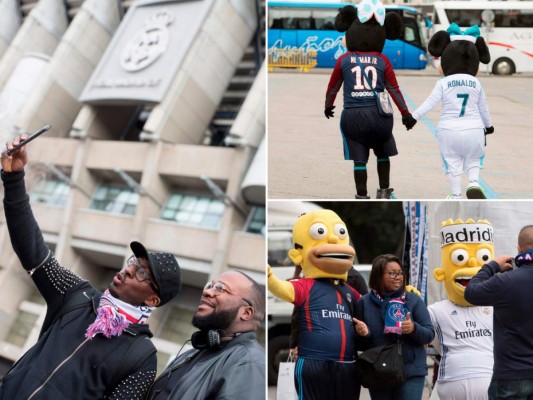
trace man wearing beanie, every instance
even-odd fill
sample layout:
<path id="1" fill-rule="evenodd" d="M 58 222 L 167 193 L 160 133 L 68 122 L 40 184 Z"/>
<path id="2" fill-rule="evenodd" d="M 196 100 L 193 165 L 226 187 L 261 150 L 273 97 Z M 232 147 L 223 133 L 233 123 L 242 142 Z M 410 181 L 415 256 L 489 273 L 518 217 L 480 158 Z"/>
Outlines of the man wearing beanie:
<path id="1" fill-rule="evenodd" d="M 116 274 L 105 293 L 98 292 L 91 284 L 60 265 L 44 241 L 41 231 L 33 215 L 24 183 L 24 170 L 28 157 L 24 146 L 9 156 L 4 152 L 1 157 L 2 179 L 4 186 L 4 210 L 12 245 L 22 265 L 37 287 L 47 303 L 47 312 L 37 343 L 20 358 L 0 383 L 0 399 L 10 400 L 49 399 L 143 399 L 156 375 L 156 350 L 150 339 L 152 335 L 146 321 L 154 309 L 172 300 L 181 290 L 180 267 L 172 254 L 148 252 L 141 243 L 133 242 L 129 245 L 133 253 L 121 271 Z M 17 137 L 8 146 L 9 151 L 22 140 Z"/>

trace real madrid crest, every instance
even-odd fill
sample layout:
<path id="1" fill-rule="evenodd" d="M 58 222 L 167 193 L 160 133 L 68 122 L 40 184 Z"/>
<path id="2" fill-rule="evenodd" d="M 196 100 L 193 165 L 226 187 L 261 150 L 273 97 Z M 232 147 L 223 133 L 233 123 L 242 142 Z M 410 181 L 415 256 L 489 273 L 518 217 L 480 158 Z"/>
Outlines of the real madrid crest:
<path id="1" fill-rule="evenodd" d="M 143 30 L 127 43 L 121 54 L 120 60 L 120 64 L 123 69 L 130 72 L 134 72 L 139 71 L 147 67 L 157 60 L 168 48 L 170 34 L 168 28 L 174 21 L 174 18 L 166 9 L 158 12 L 147 20 L 144 25 Z"/>

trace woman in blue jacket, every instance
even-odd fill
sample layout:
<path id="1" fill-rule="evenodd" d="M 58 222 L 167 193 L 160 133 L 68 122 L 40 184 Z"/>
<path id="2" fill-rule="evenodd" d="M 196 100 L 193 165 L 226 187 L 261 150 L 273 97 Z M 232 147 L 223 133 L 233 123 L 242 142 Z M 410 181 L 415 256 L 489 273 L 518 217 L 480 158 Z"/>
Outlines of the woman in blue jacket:
<path id="1" fill-rule="evenodd" d="M 399 259 L 393 255 L 387 254 L 376 257 L 373 261 L 369 282 L 370 292 L 364 296 L 357 302 L 356 323 L 356 332 L 366 339 L 361 350 L 365 350 L 373 347 L 395 343 L 397 339 L 401 339 L 406 381 L 395 388 L 382 390 L 370 389 L 371 400 L 419 400 L 422 396 L 424 384 L 424 378 L 428 372 L 426 361 L 425 345 L 431 342 L 435 336 L 431 320 L 426 306 L 421 298 L 417 294 L 405 291 L 405 276 Z"/>

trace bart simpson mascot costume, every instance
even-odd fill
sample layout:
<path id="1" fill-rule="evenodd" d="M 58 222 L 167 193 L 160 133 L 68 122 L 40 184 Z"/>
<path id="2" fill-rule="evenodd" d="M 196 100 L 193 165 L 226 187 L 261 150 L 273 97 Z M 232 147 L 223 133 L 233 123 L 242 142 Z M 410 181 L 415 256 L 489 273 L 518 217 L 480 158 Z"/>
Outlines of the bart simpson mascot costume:
<path id="1" fill-rule="evenodd" d="M 434 276 L 436 280 L 444 283 L 448 299 L 432 304 L 428 308 L 439 342 L 434 344 L 442 349 L 436 390 L 441 400 L 488 400 L 488 388 L 492 377 L 493 361 L 493 308 L 486 306 L 473 306 L 464 299 L 465 288 L 482 266 L 494 258 L 494 234 L 491 224 L 486 220 L 475 221 L 471 218 L 464 222 L 460 219 L 454 221 L 450 219 L 442 223 L 441 237 L 442 267 L 434 269 Z"/>
<path id="2" fill-rule="evenodd" d="M 305 278 L 291 281 L 283 281 L 277 278 L 268 266 L 268 288 L 274 295 L 299 307 L 300 329 L 298 357 L 295 368 L 295 384 L 300 399 L 359 399 L 360 385 L 355 379 L 355 344 L 356 336 L 352 324 L 352 316 L 355 305 L 360 296 L 356 290 L 345 284 L 348 270 L 352 267 L 355 251 L 349 244 L 348 232 L 344 223 L 337 214 L 330 210 L 318 210 L 299 217 L 293 228 L 293 240 L 294 248 L 289 251 L 289 256 L 293 263 L 301 266 Z"/>

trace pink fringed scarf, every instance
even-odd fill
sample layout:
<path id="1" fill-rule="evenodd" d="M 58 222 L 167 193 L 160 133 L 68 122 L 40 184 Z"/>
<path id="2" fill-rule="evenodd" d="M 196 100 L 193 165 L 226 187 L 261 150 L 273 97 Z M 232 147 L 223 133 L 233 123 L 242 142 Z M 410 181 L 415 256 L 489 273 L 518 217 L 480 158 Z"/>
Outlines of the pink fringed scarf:
<path id="1" fill-rule="evenodd" d="M 87 328 L 85 338 L 92 339 L 96 334 L 100 333 L 109 338 L 113 336 L 120 336 L 130 323 L 136 323 L 141 324 L 145 323 L 151 313 L 156 307 L 140 306 L 134 306 L 124 302 L 112 296 L 107 289 L 102 296 L 98 307 L 96 320 Z"/>

